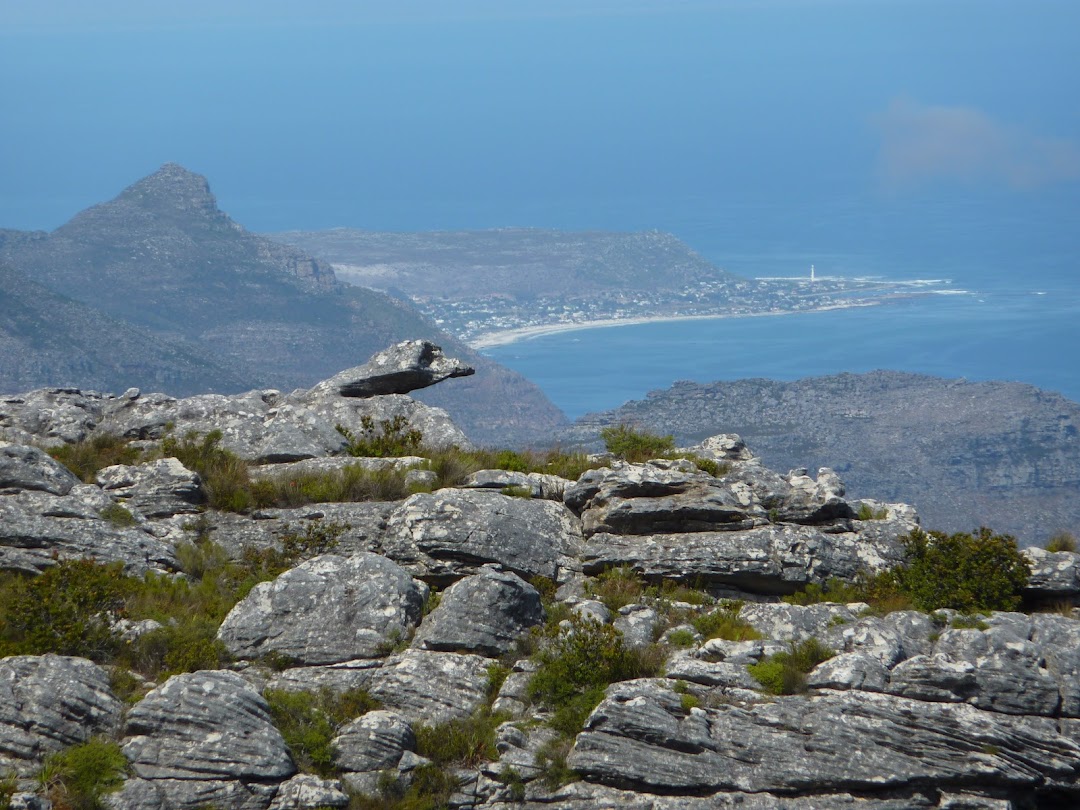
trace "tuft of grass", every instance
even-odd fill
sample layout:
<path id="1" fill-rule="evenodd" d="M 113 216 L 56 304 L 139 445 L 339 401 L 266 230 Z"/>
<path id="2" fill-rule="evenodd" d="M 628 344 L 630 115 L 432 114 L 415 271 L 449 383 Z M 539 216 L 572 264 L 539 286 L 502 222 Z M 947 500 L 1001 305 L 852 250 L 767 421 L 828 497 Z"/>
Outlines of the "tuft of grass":
<path id="1" fill-rule="evenodd" d="M 412 493 L 406 481 L 407 471 L 393 468 L 367 470 L 356 464 L 349 464 L 339 471 L 283 474 L 253 481 L 253 502 L 260 507 L 292 508 L 312 503 L 335 503 L 402 500 Z"/>
<path id="2" fill-rule="evenodd" d="M 722 477 L 731 471 L 732 465 L 727 462 L 721 462 L 694 454 L 690 453 L 686 454 L 681 454 L 677 457 L 692 461 L 700 470 L 716 478 Z"/>
<path id="3" fill-rule="evenodd" d="M 470 717 L 456 719 L 437 725 L 418 724 L 414 726 L 417 753 L 431 760 L 437 765 L 472 768 L 499 758 L 495 746 L 495 734 L 499 725 L 510 717 L 500 713 L 493 714 L 488 709 L 482 709 Z"/>
<path id="4" fill-rule="evenodd" d="M 639 603 L 645 595 L 646 587 L 643 579 L 627 565 L 608 569 L 586 584 L 586 592 L 601 602 L 611 611 L 616 611 L 627 605 Z"/>
<path id="5" fill-rule="evenodd" d="M 809 583 L 800 591 L 782 597 L 782 601 L 788 604 L 799 605 L 803 606 L 827 602 L 846 604 L 854 602 L 867 601 L 867 588 L 857 583 L 849 583 L 838 578 L 832 577 L 827 580 L 824 586 L 817 583 Z"/>
<path id="6" fill-rule="evenodd" d="M 763 636 L 747 622 L 738 616 L 742 606 L 739 602 L 697 616 L 691 619 L 691 623 L 694 627 L 706 640 L 716 638 L 733 641 L 742 641 L 759 639 Z"/>
<path id="7" fill-rule="evenodd" d="M 38 774 L 38 780 L 43 792 L 57 810 L 103 810 L 106 806 L 103 796 L 120 788 L 129 770 L 129 765 L 118 744 L 95 736 L 84 743 L 67 748 L 49 755 Z"/>
<path id="8" fill-rule="evenodd" d="M 100 470 L 113 465 L 130 465 L 138 463 L 142 456 L 141 452 L 130 444 L 130 441 L 114 434 L 105 432 L 93 434 L 80 442 L 62 445 L 48 449 L 49 455 L 66 467 L 85 483 L 93 483 L 96 475 Z"/>
<path id="9" fill-rule="evenodd" d="M 982 617 L 976 614 L 962 614 L 954 616 L 949 625 L 951 629 L 975 629 L 981 631 L 989 630 L 990 626 Z"/>
<path id="10" fill-rule="evenodd" d="M 684 628 L 675 630 L 667 634 L 666 639 L 667 643 L 675 647 L 685 648 L 695 645 L 695 634 L 690 630 Z"/>
<path id="11" fill-rule="evenodd" d="M 1056 533 L 1048 539 L 1045 548 L 1048 552 L 1067 552 L 1076 553 L 1078 549 L 1078 543 L 1077 539 L 1072 533 L 1065 531 L 1061 531 Z"/>
<path id="12" fill-rule="evenodd" d="M 334 776 L 336 772 L 335 760 L 337 753 L 331 742 L 344 725 L 381 705 L 364 690 L 354 689 L 340 694 L 327 689 L 316 692 L 295 692 L 269 689 L 263 692 L 273 719 L 300 770 L 326 777 Z"/>
<path id="13" fill-rule="evenodd" d="M 114 526 L 118 528 L 126 528 L 136 525 L 136 520 L 133 514 L 125 507 L 117 503 L 112 503 L 100 510 L 99 514 L 103 519 L 108 521 Z"/>
<path id="14" fill-rule="evenodd" d="M 603 428 L 600 433 L 608 452 L 631 463 L 640 463 L 655 458 L 666 457 L 674 451 L 675 444 L 673 435 L 662 436 L 637 429 L 627 424 L 621 424 Z"/>
<path id="15" fill-rule="evenodd" d="M 181 439 L 169 435 L 162 440 L 161 451 L 164 456 L 177 458 L 184 466 L 198 473 L 201 477 L 210 507 L 233 512 L 244 512 L 257 505 L 253 492 L 248 463 L 233 453 L 219 446 L 224 434 L 219 430 L 213 430 L 200 438 L 197 432 L 189 432 Z"/>
<path id="16" fill-rule="evenodd" d="M 539 780 L 547 790 L 553 791 L 562 786 L 580 780 L 580 775 L 568 767 L 566 763 L 573 743 L 572 738 L 560 737 L 549 741 L 540 747 L 536 755 L 535 762 L 540 771 Z"/>
<path id="17" fill-rule="evenodd" d="M 533 491 L 532 487 L 526 486 L 506 486 L 501 489 L 502 494 L 507 496 L 528 499 L 532 499 L 533 495 Z"/>
<path id="18" fill-rule="evenodd" d="M 765 691 L 777 695 L 788 695 L 803 692 L 806 688 L 806 674 L 819 664 L 835 655 L 834 651 L 826 647 L 817 638 L 809 638 L 800 643 L 790 643 L 789 650 L 779 652 L 757 663 L 748 666 L 749 673 L 761 684 Z"/>
<path id="19" fill-rule="evenodd" d="M 884 507 L 874 510 L 867 503 L 862 503 L 856 515 L 856 519 L 862 521 L 883 520 L 888 517 L 888 510 Z"/>

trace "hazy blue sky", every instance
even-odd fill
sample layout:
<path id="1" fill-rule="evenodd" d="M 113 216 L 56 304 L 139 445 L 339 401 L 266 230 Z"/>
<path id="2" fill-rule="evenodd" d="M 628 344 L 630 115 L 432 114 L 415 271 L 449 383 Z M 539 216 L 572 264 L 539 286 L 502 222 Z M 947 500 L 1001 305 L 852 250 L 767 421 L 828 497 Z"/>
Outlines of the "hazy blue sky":
<path id="1" fill-rule="evenodd" d="M 520 225 L 663 227 L 674 200 L 747 210 L 762 200 L 890 200 L 976 194 L 1022 205 L 1048 200 L 1077 214 L 1080 163 L 1080 4 L 1073 0 L 764 0 L 679 2 L 675 0 L 541 0 L 389 2 L 196 2 L 0 0 L 0 227 L 53 229 L 85 205 L 107 198 L 168 160 L 207 175 L 224 209 L 253 230 L 342 225 L 396 229 Z"/>

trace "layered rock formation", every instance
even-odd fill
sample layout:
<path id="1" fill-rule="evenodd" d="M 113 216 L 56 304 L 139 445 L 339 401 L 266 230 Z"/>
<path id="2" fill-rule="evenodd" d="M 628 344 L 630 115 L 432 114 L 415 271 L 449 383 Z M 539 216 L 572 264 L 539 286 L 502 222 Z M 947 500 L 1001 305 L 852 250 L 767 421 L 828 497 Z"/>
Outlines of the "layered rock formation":
<path id="1" fill-rule="evenodd" d="M 977 619 L 904 610 L 880 615 L 860 603 L 787 604 L 778 599 L 802 588 L 888 569 L 905 559 L 902 538 L 919 524 L 911 506 L 849 500 L 835 472 L 771 472 L 730 434 L 687 449 L 688 458 L 609 464 L 569 481 L 546 473 L 475 472 L 460 486 L 381 503 L 322 503 L 242 514 L 203 511 L 197 529 L 236 559 L 248 549 L 275 548 L 297 524 L 338 526 L 335 544 L 252 589 L 228 614 L 217 631 L 233 662 L 225 669 L 181 673 L 156 684 L 125 712 L 107 666 L 58 654 L 0 659 L 0 771 L 18 775 L 17 806 L 35 806 L 33 777 L 49 754 L 97 736 L 116 741 L 130 766 L 121 788 L 103 799 L 112 808 L 345 808 L 353 794 L 379 795 L 386 806 L 432 778 L 420 739 L 422 728 L 501 711 L 492 747 L 444 769 L 443 806 L 593 808 L 986 808 L 1072 807 L 1080 803 L 1080 622 L 1066 604 L 1049 613 L 992 613 Z M 334 422 L 356 425 L 364 415 L 399 414 L 449 443 L 463 439 L 445 415 L 395 392 L 363 398 L 341 396 L 398 376 L 368 367 L 308 391 L 178 399 L 131 391 L 119 396 L 53 389 L 0 399 L 0 568 L 34 574 L 70 557 L 122 562 L 131 571 L 180 576 L 179 547 L 189 541 L 193 510 L 203 509 L 205 482 L 174 459 L 102 469 L 95 484 L 83 484 L 39 448 L 112 430 L 151 446 L 168 431 L 221 429 L 225 446 L 266 468 L 340 467 L 343 444 Z M 530 682 L 541 663 L 526 653 L 556 632 L 568 639 L 596 631 L 664 659 L 656 675 L 611 683 L 555 768 L 560 735 Z M 272 690 L 342 693 L 358 688 L 379 704 L 334 729 L 331 778 L 303 772 L 270 708 Z M 806 674 L 805 692 L 768 694 L 747 667 L 813 638 L 832 654 Z M 1080 595 L 1080 555 L 1029 550 L 1028 601 L 1074 602 Z M 719 609 L 751 629 L 739 640 L 706 637 L 695 620 Z M 597 575 L 616 569 L 622 578 L 656 585 L 603 605 Z M 120 527 L 102 517 L 109 505 L 124 505 L 134 525 Z M 437 358 L 434 347 L 399 347 L 398 356 Z M 551 617 L 566 616 L 563 626 L 536 632 Z M 413 462 L 374 459 L 372 466 Z"/>

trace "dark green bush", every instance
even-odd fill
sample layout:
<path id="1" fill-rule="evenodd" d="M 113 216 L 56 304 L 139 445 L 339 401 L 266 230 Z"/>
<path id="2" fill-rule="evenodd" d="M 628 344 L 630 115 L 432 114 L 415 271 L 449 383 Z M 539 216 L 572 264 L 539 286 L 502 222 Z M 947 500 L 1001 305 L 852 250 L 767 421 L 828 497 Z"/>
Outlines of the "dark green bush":
<path id="1" fill-rule="evenodd" d="M 345 449 L 347 454 L 354 457 L 397 457 L 415 455 L 422 449 L 423 437 L 421 431 L 412 428 L 407 418 L 400 414 L 390 419 L 381 420 L 377 430 L 374 419 L 367 415 L 361 416 L 361 431 L 359 435 L 341 425 L 336 426 L 337 431 L 345 438 L 347 444 Z"/>
<path id="2" fill-rule="evenodd" d="M 336 773 L 334 761 L 337 753 L 331 742 L 345 724 L 380 705 L 362 689 L 350 690 L 344 693 L 335 693 L 327 688 L 317 692 L 294 692 L 283 690 L 268 690 L 264 692 L 271 714 L 297 765 L 303 771 L 329 777 Z"/>
<path id="3" fill-rule="evenodd" d="M 791 642 L 788 651 L 779 652 L 759 662 L 748 667 L 749 672 L 763 687 L 769 693 L 779 695 L 795 694 L 804 691 L 806 687 L 806 674 L 819 664 L 836 654 L 815 638 L 809 638 L 798 644 Z"/>
<path id="4" fill-rule="evenodd" d="M 124 576 L 122 563 L 103 565 L 87 560 L 62 560 L 37 577 L 7 576 L 0 584 L 0 657 L 17 654 L 38 655 L 49 653 L 86 657 L 99 662 L 109 661 L 121 646 L 111 627 L 113 623 L 126 615 L 126 602 L 132 591 L 132 579 Z"/>
<path id="5" fill-rule="evenodd" d="M 966 612 L 1016 609 L 1021 603 L 1021 592 L 1031 574 L 1028 563 L 1017 547 L 1015 538 L 1007 535 L 996 535 L 984 526 L 974 534 L 914 531 L 905 538 L 906 562 L 883 577 L 882 583 L 908 596 L 917 607 L 923 610 L 951 608 Z"/>
<path id="6" fill-rule="evenodd" d="M 51 800 L 56 810 L 103 810 L 106 806 L 103 800 L 104 795 L 118 789 L 122 784 L 129 769 L 128 763 L 118 744 L 96 737 L 82 744 L 59 751 L 47 757 L 37 778 L 47 798 Z"/>
<path id="7" fill-rule="evenodd" d="M 48 453 L 86 483 L 93 483 L 97 472 L 106 467 L 120 464 L 129 465 L 137 463 L 142 455 L 140 451 L 132 446 L 128 440 L 110 433 L 95 433 L 82 441 L 50 448 Z"/>
<path id="8" fill-rule="evenodd" d="M 600 432 L 607 451 L 629 462 L 638 463 L 665 456 L 671 453 L 675 446 L 674 437 L 670 435 L 662 436 L 638 430 L 626 424 L 604 427 Z"/>

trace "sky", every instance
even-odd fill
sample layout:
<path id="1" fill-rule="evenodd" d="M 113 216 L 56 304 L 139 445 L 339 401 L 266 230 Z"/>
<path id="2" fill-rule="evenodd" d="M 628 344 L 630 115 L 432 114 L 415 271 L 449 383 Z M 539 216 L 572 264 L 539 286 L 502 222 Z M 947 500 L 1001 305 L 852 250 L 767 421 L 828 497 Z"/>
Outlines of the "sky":
<path id="1" fill-rule="evenodd" d="M 161 2 L 142 0 L 0 0 L 0 227 L 48 230 L 171 160 L 207 176 L 224 210 L 254 231 L 345 226 L 396 230 L 524 226 L 673 230 L 695 204 L 748 229 L 769 218 L 763 239 L 786 226 L 774 203 L 928 207 L 944 200 L 993 200 L 1006 210 L 1043 206 L 1068 223 L 1080 208 L 1080 3 L 1070 0 L 555 0 L 352 2 L 272 0 Z"/>

